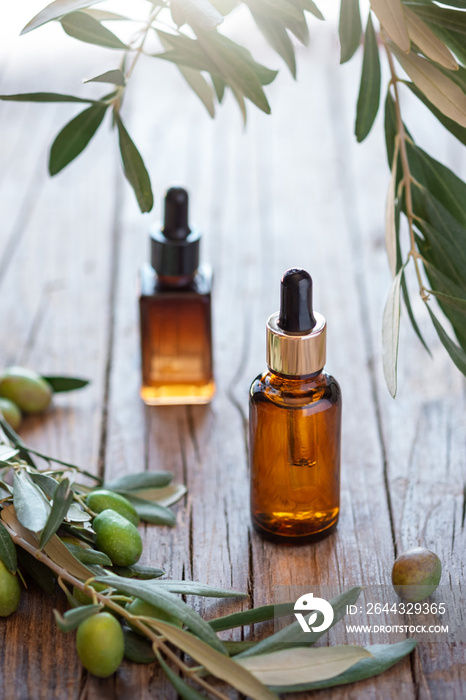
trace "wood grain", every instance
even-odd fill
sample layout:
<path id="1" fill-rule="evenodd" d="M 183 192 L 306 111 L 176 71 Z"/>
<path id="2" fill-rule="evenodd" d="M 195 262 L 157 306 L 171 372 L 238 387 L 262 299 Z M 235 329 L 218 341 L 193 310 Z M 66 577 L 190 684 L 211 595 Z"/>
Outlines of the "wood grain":
<path id="1" fill-rule="evenodd" d="M 269 602 L 286 586 L 349 588 L 354 585 L 389 585 L 394 554 L 418 543 L 433 548 L 443 560 L 446 585 L 459 586 L 464 574 L 464 383 L 435 340 L 427 322 L 423 327 L 434 352 L 431 366 L 409 328 L 402 331 L 399 398 L 392 402 L 381 378 L 380 318 L 390 278 L 383 248 L 383 210 L 389 174 L 384 155 L 381 121 L 364 145 L 356 147 L 352 131 L 360 59 L 340 67 L 333 31 L 322 28 L 309 51 L 299 50 L 299 84 L 282 74 L 269 90 L 273 118 L 251 110 L 245 132 L 230 98 L 212 123 L 172 65 L 154 71 L 149 59 L 140 63 L 123 116 L 151 171 L 156 204 L 153 214 L 142 216 L 120 172 L 111 135 L 105 127 L 82 157 L 54 181 L 44 175 L 46 143 L 73 112 L 67 108 L 0 104 L 0 286 L 0 364 L 21 363 L 45 372 L 86 374 L 93 382 L 85 391 L 56 398 L 54 409 L 42 418 L 26 419 L 22 433 L 26 441 L 57 456 L 70 459 L 109 478 L 144 469 L 169 469 L 189 494 L 176 506 L 176 528 L 145 526 L 143 563 L 162 567 L 170 577 L 191 579 L 247 591 L 249 600 L 188 599 L 206 618 Z M 315 280 L 316 306 L 328 319 L 328 369 L 341 383 L 344 403 L 341 518 L 337 533 L 314 546 L 284 548 L 265 542 L 250 531 L 247 450 L 247 387 L 265 365 L 265 320 L 278 306 L 280 275 L 291 265 L 309 268 Z M 144 408 L 139 398 L 138 268 L 148 257 L 148 227 L 160 216 L 163 191 L 171 184 L 183 184 L 191 193 L 191 219 L 204 230 L 202 256 L 215 266 L 214 335 L 217 394 L 210 407 Z M 74 700 L 177 698 L 158 668 L 125 663 L 114 677 L 101 681 L 83 671 L 77 661 L 72 634 L 62 635 L 53 622 L 51 601 L 35 590 L 24 596 L 18 614 L 0 624 L 1 700 L 52 697 Z M 358 684 L 311 694 L 333 700 L 460 697 L 464 674 L 464 646 L 425 642 L 413 656 L 379 677 Z M 13 61 L 2 74 L 1 91 L 20 91 L 40 77 L 15 71 Z M 272 628 L 268 624 L 221 634 L 228 639 L 259 638 Z M 349 643 L 342 622 L 321 639 L 321 644 Z M 278 60 L 261 45 L 263 62 L 274 67 Z M 26 153 L 22 136 L 33 128 L 36 136 Z M 137 108 L 144 94 L 145 109 Z"/>

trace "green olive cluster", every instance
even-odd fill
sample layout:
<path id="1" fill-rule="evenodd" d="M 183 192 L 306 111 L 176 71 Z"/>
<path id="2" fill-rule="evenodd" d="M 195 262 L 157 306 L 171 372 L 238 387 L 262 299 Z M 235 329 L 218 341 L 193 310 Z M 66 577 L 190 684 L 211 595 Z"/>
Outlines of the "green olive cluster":
<path id="1" fill-rule="evenodd" d="M 34 414 L 43 412 L 50 404 L 53 394 L 53 387 L 41 376 L 32 370 L 16 366 L 5 369 L 0 376 L 0 412 L 14 430 L 18 429 L 22 419 L 22 413 Z"/>

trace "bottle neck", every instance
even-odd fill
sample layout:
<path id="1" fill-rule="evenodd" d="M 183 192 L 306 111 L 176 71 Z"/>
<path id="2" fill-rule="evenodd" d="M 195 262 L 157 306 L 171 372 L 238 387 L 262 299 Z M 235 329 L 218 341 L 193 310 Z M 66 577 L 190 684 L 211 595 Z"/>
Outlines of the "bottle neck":
<path id="1" fill-rule="evenodd" d="M 311 374 L 305 375 L 284 375 L 273 370 L 268 367 L 268 383 L 275 389 L 306 392 L 325 384 L 326 380 L 325 374 L 323 368 Z"/>
<path id="2" fill-rule="evenodd" d="M 157 275 L 157 281 L 159 286 L 165 288 L 170 289 L 174 289 L 186 287 L 190 285 L 194 279 L 196 272 L 189 275 L 177 276 Z"/>

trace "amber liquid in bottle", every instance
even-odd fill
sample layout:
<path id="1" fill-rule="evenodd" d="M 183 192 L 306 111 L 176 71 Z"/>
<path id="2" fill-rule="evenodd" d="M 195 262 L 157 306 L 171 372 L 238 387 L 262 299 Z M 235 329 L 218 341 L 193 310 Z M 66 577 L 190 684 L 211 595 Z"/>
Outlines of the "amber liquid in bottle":
<path id="1" fill-rule="evenodd" d="M 215 384 L 213 376 L 211 314 L 212 271 L 208 265 L 201 265 L 194 274 L 186 277 L 172 277 L 158 276 L 150 265 L 145 265 L 141 272 L 140 311 L 142 364 L 142 376 L 141 397 L 147 405 L 192 404 L 204 404 L 210 402 L 215 392 Z"/>
<path id="2" fill-rule="evenodd" d="M 256 377 L 250 389 L 250 440 L 251 508 L 253 526 L 262 536 L 276 541 L 293 543 L 315 541 L 324 537 L 335 529 L 339 514 L 341 406 L 341 393 L 337 381 L 324 371 L 308 376 L 285 376 L 270 371 Z"/>

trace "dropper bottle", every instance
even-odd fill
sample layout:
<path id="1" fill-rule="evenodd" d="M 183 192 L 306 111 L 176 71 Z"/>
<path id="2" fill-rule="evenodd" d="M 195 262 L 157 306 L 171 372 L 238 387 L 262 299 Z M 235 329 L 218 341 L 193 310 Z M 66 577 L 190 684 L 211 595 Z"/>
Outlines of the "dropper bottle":
<path id="1" fill-rule="evenodd" d="M 188 193 L 183 187 L 172 187 L 167 191 L 164 202 L 164 222 L 162 227 L 153 227 L 150 232 L 151 263 L 141 269 L 139 306 L 140 312 L 142 373 L 141 396 L 147 405 L 200 404 L 209 403 L 215 392 L 215 384 L 213 374 L 211 312 L 212 271 L 209 265 L 199 263 L 199 255 L 201 235 L 200 230 L 190 228 L 188 217 Z"/>
<path id="2" fill-rule="evenodd" d="M 312 279 L 306 271 L 301 269 L 289 269 L 282 277 L 280 311 L 269 317 L 267 324 L 267 371 L 257 377 L 250 387 L 250 438 L 249 445 L 251 484 L 251 514 L 254 529 L 268 539 L 280 542 L 297 543 L 315 541 L 328 535 L 335 529 L 339 514 L 341 411 L 341 390 L 335 379 L 324 371 L 326 356 L 326 319 L 319 313 L 312 310 Z"/>

